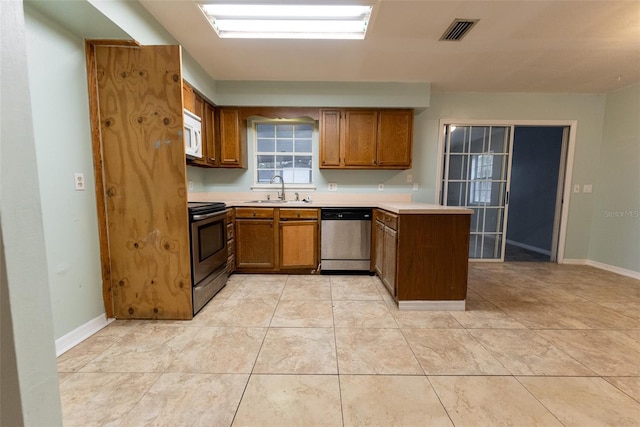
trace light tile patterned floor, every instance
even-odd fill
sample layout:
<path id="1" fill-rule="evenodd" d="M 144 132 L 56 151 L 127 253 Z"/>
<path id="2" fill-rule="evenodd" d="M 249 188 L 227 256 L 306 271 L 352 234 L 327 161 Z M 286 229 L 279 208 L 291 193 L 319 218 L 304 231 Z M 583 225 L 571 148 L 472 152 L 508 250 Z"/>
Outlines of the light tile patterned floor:
<path id="1" fill-rule="evenodd" d="M 233 275 L 224 289 L 191 321 L 117 321 L 58 358 L 64 424 L 68 426 L 197 426 L 428 426 L 533 426 L 640 426 L 640 281 L 589 267 L 536 263 L 470 264 L 467 310 L 463 312 L 399 312 L 382 284 L 376 277 L 256 275 Z"/>

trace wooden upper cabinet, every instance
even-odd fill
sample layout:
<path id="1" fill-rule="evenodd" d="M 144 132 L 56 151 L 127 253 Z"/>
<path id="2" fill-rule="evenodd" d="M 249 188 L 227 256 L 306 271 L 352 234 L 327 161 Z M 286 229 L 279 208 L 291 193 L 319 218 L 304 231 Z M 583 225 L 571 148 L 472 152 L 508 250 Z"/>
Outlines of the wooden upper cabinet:
<path id="1" fill-rule="evenodd" d="M 184 109 L 196 114 L 195 107 L 195 93 L 192 87 L 187 83 L 183 81 L 182 85 L 183 99 L 183 103 Z"/>
<path id="2" fill-rule="evenodd" d="M 411 168 L 413 119 L 413 109 L 328 109 L 321 110 L 320 121 L 320 168 L 373 169 L 406 169 Z"/>
<path id="3" fill-rule="evenodd" d="M 219 163 L 220 167 L 231 167 L 240 168 L 244 167 L 239 109 L 237 108 L 222 107 L 218 109 L 219 143 L 220 150 Z"/>
<path id="4" fill-rule="evenodd" d="M 413 114 L 413 110 L 384 110 L 379 112 L 378 131 L 377 158 L 378 167 L 403 167 L 410 168 L 412 161 L 412 142 Z"/>
<path id="5" fill-rule="evenodd" d="M 219 148 L 217 144 L 215 108 L 206 101 L 204 105 L 202 121 L 203 127 L 203 156 L 205 164 L 210 167 L 215 167 L 219 166 Z"/>
<path id="6" fill-rule="evenodd" d="M 344 162 L 345 167 L 353 166 L 358 167 L 376 167 L 376 152 L 378 121 L 378 112 L 370 110 L 346 110 L 345 115 Z"/>
<path id="7" fill-rule="evenodd" d="M 340 124 L 341 110 L 321 110 L 320 115 L 320 127 L 319 132 L 321 167 L 341 167 L 341 160 L 340 156 L 341 152 L 340 146 L 341 142 L 340 133 Z"/>

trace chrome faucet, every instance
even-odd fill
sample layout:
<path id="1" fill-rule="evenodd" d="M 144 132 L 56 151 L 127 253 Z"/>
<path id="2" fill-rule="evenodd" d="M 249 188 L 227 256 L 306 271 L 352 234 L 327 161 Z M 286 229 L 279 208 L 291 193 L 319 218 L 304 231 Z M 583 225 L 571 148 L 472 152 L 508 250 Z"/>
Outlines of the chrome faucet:
<path id="1" fill-rule="evenodd" d="M 278 193 L 278 199 L 284 201 L 285 199 L 285 184 L 283 179 L 281 175 L 276 175 L 271 178 L 270 183 L 273 184 L 276 178 L 279 178 L 281 182 L 281 192 Z"/>

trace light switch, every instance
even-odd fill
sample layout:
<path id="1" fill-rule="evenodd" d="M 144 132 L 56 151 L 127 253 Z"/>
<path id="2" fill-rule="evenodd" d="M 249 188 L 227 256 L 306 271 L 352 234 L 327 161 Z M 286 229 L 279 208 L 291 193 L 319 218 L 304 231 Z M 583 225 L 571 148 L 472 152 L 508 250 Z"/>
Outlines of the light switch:
<path id="1" fill-rule="evenodd" d="M 579 184 L 575 184 L 573 188 L 573 193 L 580 193 L 580 186 Z"/>
<path id="2" fill-rule="evenodd" d="M 418 183 L 413 183 L 413 191 L 417 191 L 419 190 L 419 186 Z"/>
<path id="3" fill-rule="evenodd" d="M 583 192 L 586 193 L 592 193 L 592 185 L 590 184 L 586 184 L 584 185 L 583 186 Z"/>
<path id="4" fill-rule="evenodd" d="M 193 188 L 193 181 L 189 180 L 188 183 L 188 188 L 189 190 L 193 190 L 194 186 Z"/>

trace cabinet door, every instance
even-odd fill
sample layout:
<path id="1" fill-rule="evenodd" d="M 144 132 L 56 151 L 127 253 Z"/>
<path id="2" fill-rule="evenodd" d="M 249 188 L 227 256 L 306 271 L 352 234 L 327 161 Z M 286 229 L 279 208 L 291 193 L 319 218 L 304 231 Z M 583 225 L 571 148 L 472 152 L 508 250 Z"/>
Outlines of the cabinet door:
<path id="1" fill-rule="evenodd" d="M 378 112 L 370 110 L 346 110 L 345 115 L 344 161 L 345 167 L 365 167 L 370 168 L 376 166 L 376 152 L 378 121 Z"/>
<path id="2" fill-rule="evenodd" d="M 207 152 L 206 140 L 207 134 L 214 130 L 208 128 L 205 115 L 205 102 L 201 96 L 196 93 L 194 95 L 194 108 L 192 112 L 196 115 L 201 118 L 201 122 L 202 142 L 203 145 L 202 150 L 202 157 L 194 159 L 188 159 L 187 162 L 189 165 L 206 167 L 208 166 L 207 162 L 208 150 Z"/>
<path id="3" fill-rule="evenodd" d="M 235 224 L 236 258 L 236 268 L 267 269 L 275 269 L 275 263 L 274 224 L 274 219 L 237 219 Z"/>
<path id="4" fill-rule="evenodd" d="M 183 81 L 182 85 L 183 101 L 183 108 L 195 114 L 196 114 L 195 109 L 195 94 L 192 87 L 187 83 Z"/>
<path id="5" fill-rule="evenodd" d="M 281 221 L 279 225 L 280 231 L 280 269 L 306 268 L 315 269 L 318 263 L 317 243 L 318 241 L 318 224 L 317 220 L 297 220 L 293 221 Z"/>
<path id="6" fill-rule="evenodd" d="M 215 167 L 219 167 L 218 154 L 219 149 L 216 143 L 216 131 L 215 108 L 210 104 L 205 101 L 203 112 L 203 155 L 205 162 L 208 166 Z"/>
<path id="7" fill-rule="evenodd" d="M 378 276 L 382 279 L 383 275 L 383 271 L 384 263 L 383 265 L 384 255 L 384 242 L 385 228 L 383 222 L 377 220 L 375 223 L 374 241 L 375 263 L 374 267 L 376 272 Z"/>
<path id="8" fill-rule="evenodd" d="M 237 108 L 220 108 L 218 117 L 219 121 L 219 139 L 220 151 L 219 164 L 223 167 L 242 167 L 242 160 L 241 141 L 239 111 Z"/>
<path id="9" fill-rule="evenodd" d="M 411 168 L 413 118 L 413 110 L 383 110 L 379 112 L 378 134 L 377 157 L 377 163 L 379 167 L 400 168 L 398 167 Z"/>
<path id="10" fill-rule="evenodd" d="M 340 110 L 322 110 L 321 113 L 319 128 L 320 160 L 320 168 L 340 167 L 340 156 L 341 152 L 340 147 Z"/>
<path id="11" fill-rule="evenodd" d="M 393 230 L 389 227 L 385 227 L 384 232 L 384 253 L 382 277 L 383 282 L 390 292 L 392 296 L 396 297 L 396 281 L 397 235 L 397 231 Z"/>

